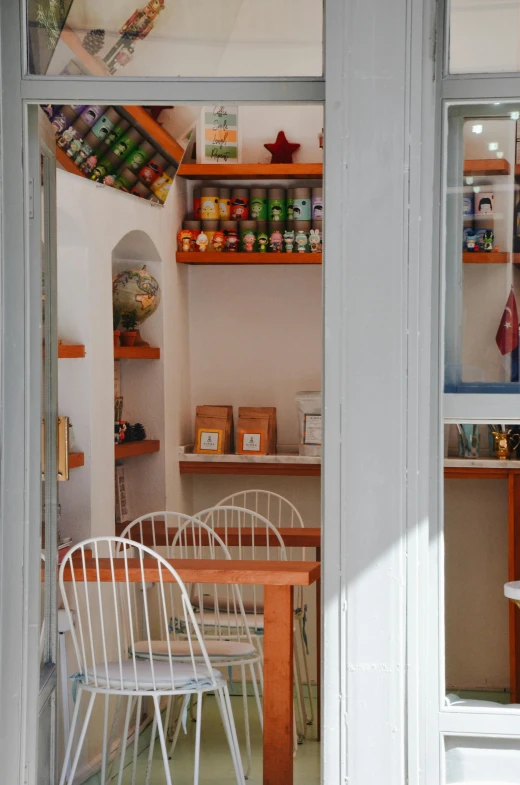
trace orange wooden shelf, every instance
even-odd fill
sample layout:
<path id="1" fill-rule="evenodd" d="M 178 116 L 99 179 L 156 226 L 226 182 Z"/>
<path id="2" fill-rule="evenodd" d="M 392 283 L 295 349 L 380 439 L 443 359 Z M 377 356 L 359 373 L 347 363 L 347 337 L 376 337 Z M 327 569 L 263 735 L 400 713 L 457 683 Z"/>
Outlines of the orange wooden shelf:
<path id="1" fill-rule="evenodd" d="M 59 166 L 68 172 L 78 175 L 85 178 L 85 174 L 77 167 L 69 156 L 60 148 L 56 145 L 56 159 Z"/>
<path id="2" fill-rule="evenodd" d="M 58 344 L 58 359 L 84 358 L 86 353 L 84 345 Z"/>
<path id="3" fill-rule="evenodd" d="M 160 450 L 160 440 L 148 440 L 118 444 L 115 445 L 115 460 L 139 456 L 159 452 Z"/>
<path id="4" fill-rule="evenodd" d="M 322 253 L 266 253 L 254 252 L 250 253 L 242 252 L 233 253 L 217 252 L 177 252 L 176 259 L 178 264 L 204 265 L 322 265 Z"/>
<path id="5" fill-rule="evenodd" d="M 186 461 L 180 460 L 179 465 L 180 474 L 203 474 L 226 475 L 257 476 L 298 476 L 319 477 L 321 473 L 321 464 L 279 463 L 262 463 L 258 462 L 252 463 L 238 462 Z"/>
<path id="6" fill-rule="evenodd" d="M 464 167 L 463 172 L 464 176 L 485 176 L 508 175 L 511 171 L 509 162 L 505 159 L 468 159 L 464 161 Z"/>
<path id="7" fill-rule="evenodd" d="M 207 180 L 220 180 L 224 179 L 239 180 L 300 179 L 321 179 L 323 175 L 323 163 L 294 163 L 292 164 L 184 164 L 179 167 L 177 174 L 188 179 Z"/>
<path id="8" fill-rule="evenodd" d="M 80 39 L 71 28 L 65 25 L 60 37 L 61 41 L 63 41 L 86 68 L 89 74 L 95 76 L 111 76 L 109 69 L 101 59 L 93 56 L 85 50 Z"/>
<path id="9" fill-rule="evenodd" d="M 155 142 L 163 148 L 177 163 L 181 163 L 185 151 L 167 131 L 150 116 L 142 106 L 132 106 L 124 105 L 123 107 L 133 118 L 138 125 L 155 140 Z"/>
<path id="10" fill-rule="evenodd" d="M 160 359 L 160 348 L 140 346 L 128 347 L 118 346 L 120 347 L 114 347 L 114 359 L 141 359 L 156 360 Z"/>
<path id="11" fill-rule="evenodd" d="M 69 455 L 69 469 L 80 468 L 78 467 L 84 466 L 85 458 L 84 453 L 80 453 L 71 452 Z"/>
<path id="12" fill-rule="evenodd" d="M 506 252 L 463 252 L 463 264 L 507 264 L 510 260 L 510 253 Z"/>

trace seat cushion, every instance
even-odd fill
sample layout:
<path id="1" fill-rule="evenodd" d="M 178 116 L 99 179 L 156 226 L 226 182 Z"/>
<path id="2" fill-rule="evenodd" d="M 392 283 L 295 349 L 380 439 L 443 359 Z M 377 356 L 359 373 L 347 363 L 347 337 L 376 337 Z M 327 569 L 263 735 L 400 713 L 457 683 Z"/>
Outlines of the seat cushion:
<path id="1" fill-rule="evenodd" d="M 231 640 L 210 640 L 205 641 L 208 656 L 212 659 L 219 660 L 243 659 L 258 656 L 258 652 L 253 645 L 247 642 L 242 642 Z M 169 649 L 173 657 L 183 658 L 190 657 L 190 650 L 197 658 L 202 656 L 200 644 L 194 639 L 191 643 L 191 651 L 189 641 L 175 640 L 177 641 L 151 641 L 152 655 L 154 659 L 168 658 Z M 134 648 L 136 657 L 146 659 L 150 657 L 150 649 L 147 641 L 136 642 Z"/>
<path id="2" fill-rule="evenodd" d="M 148 660 L 136 660 L 135 665 L 132 660 L 122 661 L 121 665 L 117 662 L 109 662 L 107 666 L 102 663 L 96 664 L 97 686 L 104 688 L 138 690 L 186 690 L 209 689 L 213 686 L 214 682 L 223 683 L 222 677 L 219 671 L 212 669 L 211 673 L 203 664 L 197 665 L 195 673 L 192 664 L 180 662 L 174 663 L 171 669 L 169 662 L 153 662 L 153 668 L 155 679 L 155 688 L 152 676 L 152 663 Z M 94 683 L 94 669 L 87 669 L 87 679 L 89 684 Z M 173 686 L 172 683 L 172 671 L 173 669 Z"/>

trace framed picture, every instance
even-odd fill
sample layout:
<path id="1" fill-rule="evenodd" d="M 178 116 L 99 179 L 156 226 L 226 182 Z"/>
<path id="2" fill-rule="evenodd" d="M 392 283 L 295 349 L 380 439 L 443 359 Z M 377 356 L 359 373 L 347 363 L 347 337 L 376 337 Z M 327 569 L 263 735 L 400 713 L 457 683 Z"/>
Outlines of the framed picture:
<path id="1" fill-rule="evenodd" d="M 197 137 L 197 163 L 202 164 L 207 163 L 241 163 L 241 142 L 239 130 L 239 106 L 216 105 L 202 108 L 199 123 Z"/>

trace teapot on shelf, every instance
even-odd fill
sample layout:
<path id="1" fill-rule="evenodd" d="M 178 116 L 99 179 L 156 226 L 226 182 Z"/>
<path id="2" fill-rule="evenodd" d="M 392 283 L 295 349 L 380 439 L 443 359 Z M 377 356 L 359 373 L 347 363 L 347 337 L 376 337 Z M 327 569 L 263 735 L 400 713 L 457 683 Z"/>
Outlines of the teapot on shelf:
<path id="1" fill-rule="evenodd" d="M 493 441 L 493 450 L 496 456 L 500 460 L 506 460 L 511 458 L 512 454 L 520 445 L 520 434 L 511 430 L 503 430 L 490 425 L 490 431 Z"/>

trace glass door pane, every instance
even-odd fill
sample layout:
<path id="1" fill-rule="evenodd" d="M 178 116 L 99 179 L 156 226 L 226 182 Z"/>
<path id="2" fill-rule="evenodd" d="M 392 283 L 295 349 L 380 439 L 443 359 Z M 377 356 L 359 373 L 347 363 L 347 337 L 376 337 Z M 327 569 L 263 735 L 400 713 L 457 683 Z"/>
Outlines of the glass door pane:
<path id="1" fill-rule="evenodd" d="M 248 0 L 228 0 L 220 6 L 209 0 L 151 0 L 136 8 L 136 0 L 67 0 L 61 3 L 38 0 L 28 0 L 27 9 L 29 50 L 28 59 L 30 72 L 43 75 L 140 76 L 190 76 L 213 77 L 264 76 L 320 76 L 322 72 L 323 0 L 264 0 L 257 4 Z"/>
<path id="2" fill-rule="evenodd" d="M 492 72 L 514 72 L 520 70 L 520 0 L 513 0 L 451 0 L 449 24 L 449 68 L 451 73 Z"/>

